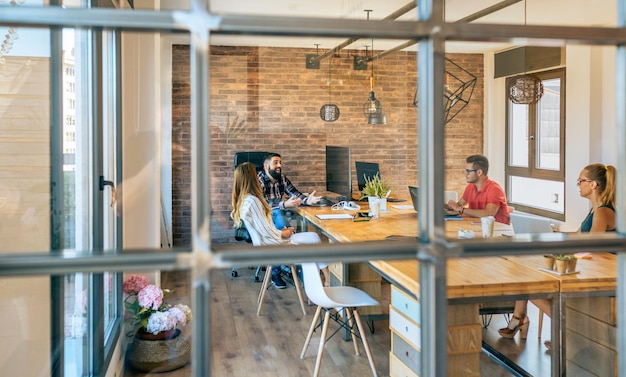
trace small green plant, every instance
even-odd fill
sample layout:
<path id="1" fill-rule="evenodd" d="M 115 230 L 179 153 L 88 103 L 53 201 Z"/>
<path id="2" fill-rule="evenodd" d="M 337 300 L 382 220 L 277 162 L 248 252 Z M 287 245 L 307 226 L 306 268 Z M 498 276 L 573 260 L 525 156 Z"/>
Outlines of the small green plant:
<path id="1" fill-rule="evenodd" d="M 574 258 L 574 254 L 556 254 L 553 256 L 555 260 L 568 261 L 572 260 Z"/>
<path id="2" fill-rule="evenodd" d="M 370 178 L 364 175 L 365 181 L 365 185 L 362 191 L 362 197 L 376 197 L 383 198 L 389 190 L 389 188 L 380 177 L 378 172 L 374 177 Z"/>

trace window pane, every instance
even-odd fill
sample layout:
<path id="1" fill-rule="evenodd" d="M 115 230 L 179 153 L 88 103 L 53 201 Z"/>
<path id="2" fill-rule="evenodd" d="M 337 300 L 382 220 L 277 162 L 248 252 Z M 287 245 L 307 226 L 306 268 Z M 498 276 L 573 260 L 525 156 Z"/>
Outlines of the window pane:
<path id="1" fill-rule="evenodd" d="M 510 118 L 509 141 L 509 165 L 520 167 L 528 167 L 529 160 L 528 151 L 528 105 L 510 104 L 510 105 Z"/>
<path id="2" fill-rule="evenodd" d="M 523 177 L 509 176 L 509 183 L 510 190 L 509 197 L 510 202 L 559 213 L 564 213 L 564 183 L 557 181 L 528 178 Z"/>
<path id="3" fill-rule="evenodd" d="M 560 84 L 561 79 L 543 80 L 544 90 L 544 94 L 537 106 L 538 119 L 536 160 L 537 168 L 553 170 L 559 170 L 560 166 Z"/>

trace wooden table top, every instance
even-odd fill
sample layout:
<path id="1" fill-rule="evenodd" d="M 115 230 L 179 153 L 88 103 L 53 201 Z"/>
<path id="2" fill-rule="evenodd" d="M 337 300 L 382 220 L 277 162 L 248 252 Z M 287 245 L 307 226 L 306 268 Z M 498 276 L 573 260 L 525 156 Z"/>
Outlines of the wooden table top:
<path id="1" fill-rule="evenodd" d="M 381 213 L 380 218 L 362 222 L 355 222 L 351 219 L 343 219 L 321 220 L 315 215 L 334 214 L 348 214 L 353 215 L 357 212 L 368 212 L 368 202 L 358 202 L 362 209 L 358 211 L 342 210 L 333 210 L 329 207 L 302 206 L 297 209 L 298 213 L 319 229 L 327 236 L 335 242 L 357 242 L 382 240 L 390 236 L 405 236 L 416 237 L 418 233 L 418 223 L 417 214 L 414 209 L 401 209 L 393 208 L 396 204 L 406 206 L 406 202 L 398 203 L 387 203 L 388 213 Z M 477 239 L 482 237 L 480 218 L 463 217 L 463 220 L 456 220 L 446 221 L 446 238 L 457 239 L 458 229 L 473 230 Z M 498 237 L 504 234 L 513 233 L 511 225 L 496 223 L 494 229 L 494 236 Z"/>
<path id="2" fill-rule="evenodd" d="M 447 279 L 448 297 L 451 299 L 477 297 L 495 297 L 509 295 L 551 293 L 559 291 L 559 280 L 533 268 L 529 268 L 500 257 L 482 257 L 478 258 L 449 259 Z M 383 213 L 379 219 L 372 219 L 367 222 L 354 222 L 350 219 L 321 220 L 315 216 L 319 214 L 354 213 L 358 211 L 333 210 L 329 207 L 300 207 L 299 213 L 335 242 L 357 242 L 383 240 L 390 235 L 407 236 L 418 236 L 417 213 L 412 209 L 397 209 L 388 203 L 389 213 Z M 419 293 L 418 260 L 404 260 L 402 261 L 370 261 L 370 264 L 403 288 L 411 292 Z M 473 230 L 477 237 L 482 237 L 478 218 L 463 218 L 463 220 L 446 221 L 446 232 L 448 237 L 456 239 L 459 229 Z M 504 224 L 497 224 L 495 233 L 512 232 L 512 228 Z M 367 211 L 367 203 L 359 203 L 362 211 Z"/>
<path id="3" fill-rule="evenodd" d="M 512 262 L 532 268 L 545 274 L 551 276 L 560 281 L 560 288 L 563 293 L 587 292 L 602 291 L 613 291 L 616 289 L 617 275 L 617 256 L 609 253 L 600 253 L 596 254 L 592 254 L 592 259 L 578 259 L 576 270 L 580 273 L 561 275 L 555 274 L 537 269 L 543 266 L 543 255 L 516 256 L 508 256 L 504 257 Z"/>
<path id="4" fill-rule="evenodd" d="M 527 268 L 508 260 L 498 257 L 481 257 L 477 258 L 448 259 L 447 282 L 448 298 L 452 299 L 476 297 L 494 297 L 527 294 L 551 293 L 559 291 L 559 280 L 540 271 Z M 370 264 L 386 275 L 392 277 L 395 282 L 411 292 L 419 293 L 419 279 L 418 262 L 414 260 L 405 260 L 403 261 L 371 261 Z"/>

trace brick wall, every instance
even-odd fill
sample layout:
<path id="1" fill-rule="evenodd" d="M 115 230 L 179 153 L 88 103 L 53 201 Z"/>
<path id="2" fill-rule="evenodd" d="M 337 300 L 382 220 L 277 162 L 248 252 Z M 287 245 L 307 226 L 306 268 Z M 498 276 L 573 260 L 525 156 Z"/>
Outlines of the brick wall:
<path id="1" fill-rule="evenodd" d="M 213 240 L 232 236 L 232 222 L 229 217 L 234 153 L 238 151 L 274 151 L 281 154 L 284 162 L 283 171 L 302 192 L 325 189 L 325 145 L 350 146 L 352 161 L 379 162 L 382 176 L 393 189 L 395 195 L 408 197 L 407 185 L 417 185 L 417 114 L 413 102 L 416 78 L 416 55 L 411 52 L 399 52 L 374 62 L 375 92 L 387 115 L 387 125 L 368 125 L 362 110 L 369 93 L 370 70 L 353 70 L 353 56 L 363 51 L 343 50 L 333 57 L 323 60 L 319 70 L 305 69 L 305 56 L 315 50 L 262 47 L 212 47 L 210 62 L 210 164 L 212 220 L 211 231 Z M 175 246 L 189 245 L 191 241 L 190 113 L 189 46 L 174 46 L 172 67 L 173 133 L 173 233 Z M 469 105 L 446 126 L 446 188 L 461 193 L 465 185 L 463 170 L 467 155 L 483 152 L 483 56 L 479 54 L 453 55 L 447 56 L 479 78 Z M 341 115 L 337 121 L 330 123 L 320 120 L 319 108 L 329 102 L 338 104 Z M 356 174 L 353 170 L 353 192 L 357 193 Z M 329 64 L 331 65 L 329 94 Z"/>

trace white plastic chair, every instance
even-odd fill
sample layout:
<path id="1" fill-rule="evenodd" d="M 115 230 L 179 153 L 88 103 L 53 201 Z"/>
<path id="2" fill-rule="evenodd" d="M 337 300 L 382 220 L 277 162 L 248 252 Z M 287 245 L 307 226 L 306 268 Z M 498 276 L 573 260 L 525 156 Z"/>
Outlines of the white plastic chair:
<path id="1" fill-rule="evenodd" d="M 317 305 L 317 309 L 313 319 L 300 356 L 303 360 L 313 333 L 317 327 L 322 326 L 322 330 L 313 377 L 317 377 L 319 374 L 329 321 L 333 308 L 337 311 L 332 318 L 342 326 L 350 329 L 356 356 L 360 355 L 357 338 L 361 339 L 366 352 L 373 375 L 377 376 L 376 368 L 360 317 L 356 308 L 359 307 L 380 305 L 377 301 L 360 289 L 348 286 L 332 287 L 323 287 L 320 276 L 319 269 L 316 263 L 302 263 L 302 268 L 305 291 L 310 301 Z M 325 316 L 321 323 L 317 324 L 322 308 L 325 310 Z M 354 328 L 353 318 L 357 322 L 358 334 Z M 339 312 L 344 309 L 344 319 L 340 318 Z"/>
<path id="2" fill-rule="evenodd" d="M 451 200 L 455 202 L 458 202 L 458 193 L 455 191 L 446 191 L 448 190 L 444 191 L 444 203 L 448 203 Z"/>

